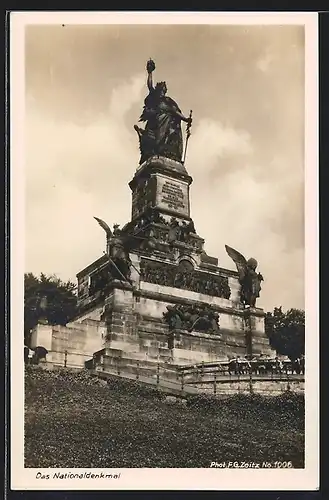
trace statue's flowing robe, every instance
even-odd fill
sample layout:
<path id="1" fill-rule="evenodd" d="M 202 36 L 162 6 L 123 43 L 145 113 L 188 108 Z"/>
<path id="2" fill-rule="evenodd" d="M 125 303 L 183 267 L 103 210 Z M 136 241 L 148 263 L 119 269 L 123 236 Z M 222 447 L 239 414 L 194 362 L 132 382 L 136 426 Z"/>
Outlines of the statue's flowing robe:
<path id="1" fill-rule="evenodd" d="M 154 153 L 167 155 L 176 159 L 181 160 L 183 152 L 183 142 L 181 126 L 181 118 L 174 116 L 174 111 L 182 112 L 174 100 L 167 96 L 159 97 L 155 90 L 151 90 L 144 102 L 144 108 L 139 121 L 147 122 L 145 129 L 146 136 L 154 142 Z"/>

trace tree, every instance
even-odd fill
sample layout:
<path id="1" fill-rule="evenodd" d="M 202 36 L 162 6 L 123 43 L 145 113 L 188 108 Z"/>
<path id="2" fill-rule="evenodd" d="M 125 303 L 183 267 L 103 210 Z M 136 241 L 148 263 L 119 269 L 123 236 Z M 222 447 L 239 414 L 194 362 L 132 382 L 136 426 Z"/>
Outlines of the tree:
<path id="1" fill-rule="evenodd" d="M 269 338 L 271 347 L 275 349 L 280 354 L 288 356 L 290 360 L 294 360 L 301 356 L 305 351 L 305 312 L 302 310 L 290 308 L 287 312 L 282 312 L 282 306 L 274 309 L 273 313 L 269 312 L 266 314 L 265 321 L 265 330 Z"/>
<path id="2" fill-rule="evenodd" d="M 77 306 L 76 285 L 70 281 L 64 282 L 56 276 L 47 276 L 41 272 L 40 278 L 30 273 L 24 274 L 24 336 L 26 345 L 30 345 L 30 337 L 31 329 L 37 325 L 38 321 L 42 318 L 46 319 L 50 325 L 58 324 L 64 325 L 74 318 L 77 311 Z M 43 299 L 46 298 L 46 304 L 43 308 Z"/>

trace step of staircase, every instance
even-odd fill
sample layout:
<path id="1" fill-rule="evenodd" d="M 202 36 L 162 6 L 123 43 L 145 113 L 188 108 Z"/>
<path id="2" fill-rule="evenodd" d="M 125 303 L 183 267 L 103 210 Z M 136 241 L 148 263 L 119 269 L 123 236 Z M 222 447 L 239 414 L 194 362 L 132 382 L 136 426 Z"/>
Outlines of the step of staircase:
<path id="1" fill-rule="evenodd" d="M 108 347 L 106 347 L 106 354 L 115 357 L 132 357 L 138 359 L 145 359 L 143 358 L 158 360 L 168 360 L 172 357 L 172 352 L 167 348 L 158 348 L 154 347 L 140 346 L 131 344 L 124 344 L 118 341 L 112 341 Z"/>
<path id="2" fill-rule="evenodd" d="M 173 365 L 165 360 L 156 360 L 144 358 L 145 359 L 140 359 L 131 357 L 126 354 L 125 355 L 117 358 L 109 356 L 104 356 L 103 360 L 104 364 L 104 367 L 109 366 L 119 367 L 132 366 L 138 368 L 146 368 L 150 369 L 155 372 L 158 368 L 164 370 L 164 369 L 172 371 L 177 372 L 177 368 L 176 365 Z"/>

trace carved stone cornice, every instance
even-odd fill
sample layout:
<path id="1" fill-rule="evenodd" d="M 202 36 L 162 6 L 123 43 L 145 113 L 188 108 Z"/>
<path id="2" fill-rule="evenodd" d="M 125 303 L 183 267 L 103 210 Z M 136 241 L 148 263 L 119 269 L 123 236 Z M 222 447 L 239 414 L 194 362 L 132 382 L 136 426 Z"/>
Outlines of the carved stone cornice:
<path id="1" fill-rule="evenodd" d="M 171 177 L 179 180 L 183 180 L 190 185 L 193 181 L 192 177 L 188 174 L 186 169 L 184 165 L 180 162 L 165 157 L 157 156 L 153 156 L 141 165 L 136 171 L 134 177 L 130 182 L 129 185 L 132 190 L 135 189 L 137 181 L 141 176 L 146 178 L 151 176 L 151 174 L 160 173 L 165 174 Z"/>
<path id="2" fill-rule="evenodd" d="M 146 298 L 152 299 L 158 301 L 172 304 L 176 304 L 189 305 L 194 304 L 198 305 L 203 304 L 208 302 L 204 301 L 196 300 L 162 292 L 155 292 L 150 290 L 140 289 L 136 289 L 132 292 L 135 297 Z M 212 304 L 212 306 L 217 312 L 237 315 L 243 317 L 243 309 L 235 307 L 231 305 L 225 306 L 224 305 Z"/>

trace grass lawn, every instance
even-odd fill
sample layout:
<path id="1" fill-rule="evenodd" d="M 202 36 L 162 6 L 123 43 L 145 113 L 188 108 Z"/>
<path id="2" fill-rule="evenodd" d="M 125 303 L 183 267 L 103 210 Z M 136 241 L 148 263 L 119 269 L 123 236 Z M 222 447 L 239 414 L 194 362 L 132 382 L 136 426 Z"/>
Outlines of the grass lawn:
<path id="1" fill-rule="evenodd" d="M 208 468 L 212 462 L 245 461 L 264 462 L 291 461 L 294 468 L 304 468 L 304 403 L 301 397 L 285 396 L 266 398 L 260 397 L 234 396 L 222 401 L 215 401 L 211 398 L 191 397 L 185 405 L 165 402 L 165 396 L 154 389 L 124 380 L 105 382 L 94 378 L 84 372 L 72 373 L 66 370 L 50 372 L 36 367 L 27 367 L 25 375 L 25 467 L 80 468 L 140 467 L 191 467 Z"/>

